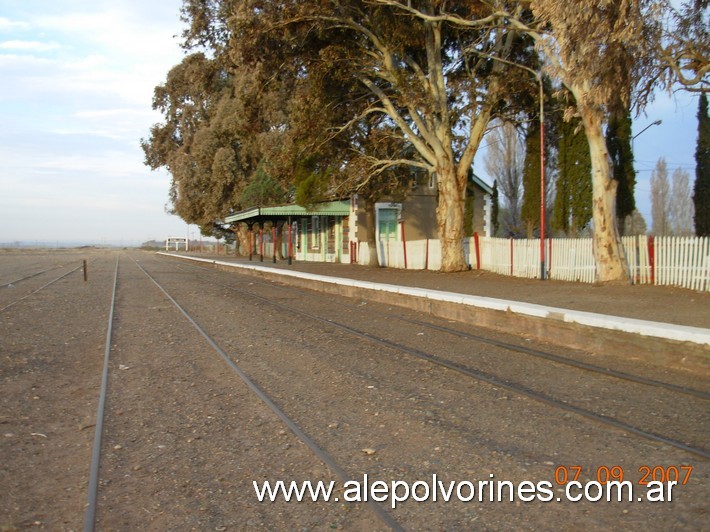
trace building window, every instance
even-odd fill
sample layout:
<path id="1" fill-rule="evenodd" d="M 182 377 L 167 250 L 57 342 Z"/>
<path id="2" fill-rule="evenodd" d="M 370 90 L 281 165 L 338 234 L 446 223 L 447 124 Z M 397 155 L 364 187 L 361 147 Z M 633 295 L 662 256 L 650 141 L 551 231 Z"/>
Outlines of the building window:
<path id="1" fill-rule="evenodd" d="M 399 209 L 395 208 L 382 208 L 378 210 L 378 234 L 380 240 L 397 240 L 397 232 Z"/>

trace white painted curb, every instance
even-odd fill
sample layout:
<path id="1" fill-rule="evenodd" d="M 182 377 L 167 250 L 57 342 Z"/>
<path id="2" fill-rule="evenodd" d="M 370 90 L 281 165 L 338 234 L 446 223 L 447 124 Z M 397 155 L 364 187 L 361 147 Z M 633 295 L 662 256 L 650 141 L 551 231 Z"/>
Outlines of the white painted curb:
<path id="1" fill-rule="evenodd" d="M 618 331 L 646 336 L 710 346 L 710 329 L 657 322 L 566 309 L 480 296 L 469 295 L 422 288 L 400 286 L 286 270 L 255 265 L 205 259 L 172 253 L 159 252 L 157 254 L 223 266 L 279 274 L 283 276 L 301 278 L 326 283 L 427 298 L 432 300 L 456 303 L 480 308 L 510 312 L 526 316 L 551 319 L 598 328 Z"/>

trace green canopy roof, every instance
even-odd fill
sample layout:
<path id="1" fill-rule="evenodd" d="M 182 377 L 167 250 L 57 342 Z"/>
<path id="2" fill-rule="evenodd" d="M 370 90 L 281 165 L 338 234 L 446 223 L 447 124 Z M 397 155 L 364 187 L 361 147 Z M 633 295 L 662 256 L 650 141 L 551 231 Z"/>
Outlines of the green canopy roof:
<path id="1" fill-rule="evenodd" d="M 291 216 L 296 217 L 320 215 L 323 216 L 348 216 L 350 213 L 350 201 L 334 201 L 330 202 L 319 203 L 309 207 L 305 207 L 295 204 L 271 207 L 255 207 L 240 211 L 225 218 L 225 223 L 248 222 L 256 222 L 283 218 Z"/>

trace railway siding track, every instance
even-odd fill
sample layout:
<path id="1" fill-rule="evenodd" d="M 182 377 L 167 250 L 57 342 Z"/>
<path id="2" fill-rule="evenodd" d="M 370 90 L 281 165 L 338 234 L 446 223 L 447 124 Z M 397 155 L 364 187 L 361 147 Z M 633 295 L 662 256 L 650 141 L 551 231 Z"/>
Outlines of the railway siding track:
<path id="1" fill-rule="evenodd" d="M 12 307 L 52 285 L 57 282 L 62 280 L 83 267 L 79 265 L 43 284 L 37 288 L 30 291 L 21 296 L 14 299 L 10 302 L 1 306 L 0 307 L 0 313 L 4 312 Z M 25 280 L 46 272 L 52 269 L 47 269 L 40 273 L 28 276 L 21 280 Z"/>
<path id="2" fill-rule="evenodd" d="M 173 528 L 224 529 L 264 526 L 286 528 L 295 521 L 309 527 L 346 526 L 378 528 L 376 516 L 351 508 L 346 512 L 336 505 L 255 504 L 251 480 L 276 479 L 283 475 L 329 481 L 345 472 L 321 450 L 312 456 L 308 447 L 298 444 L 299 439 L 311 448 L 315 445 L 281 410 L 242 373 L 232 360 L 140 264 L 124 259 L 118 281 L 114 328 L 107 336 L 106 428 L 101 439 L 98 424 L 94 457 L 100 452 L 101 468 L 94 486 L 90 486 L 85 530 L 103 529 Z M 380 527 L 399 529 L 397 522 L 379 508 Z M 239 375 L 243 383 L 224 367 L 224 361 Z M 292 438 L 284 429 L 282 422 L 295 434 Z"/>
<path id="3" fill-rule="evenodd" d="M 710 332 L 706 329 L 651 323 L 638 320 L 623 320 L 632 325 L 632 332 L 624 331 L 618 321 L 601 320 L 602 316 L 584 312 L 571 312 L 523 303 L 518 304 L 487 298 L 480 298 L 444 293 L 432 296 L 416 288 L 391 286 L 347 279 L 330 280 L 322 276 L 250 265 L 237 265 L 228 262 L 162 253 L 174 259 L 203 264 L 227 271 L 239 270 L 243 274 L 271 281 L 284 282 L 297 286 L 338 296 L 353 297 L 375 302 L 404 307 L 441 318 L 504 332 L 512 330 L 539 340 L 572 348 L 621 353 L 631 351 L 643 353 L 644 359 L 666 367 L 683 369 L 710 376 Z M 661 327 L 666 327 L 661 336 L 657 334 Z M 676 336 L 687 340 L 668 339 Z M 604 327 L 601 335 L 599 326 Z"/>
<path id="4" fill-rule="evenodd" d="M 468 355 L 500 357 L 506 346 L 455 333 L 442 324 L 425 329 L 427 318 L 406 313 L 384 319 L 377 304 L 364 310 L 313 294 L 293 293 L 274 301 L 279 288 L 214 271 L 205 276 L 143 252 L 99 254 L 87 284 L 68 275 L 0 314 L 2 409 L 0 451 L 8 458 L 0 472 L 4 489 L 0 495 L 0 527 L 75 529 L 86 514 L 86 530 L 181 529 L 220 530 L 245 529 L 334 528 L 379 530 L 398 527 L 443 529 L 548 527 L 633 528 L 649 526 L 703 528 L 708 494 L 708 461 L 683 449 L 592 422 L 509 388 L 513 380 L 479 369 L 476 380 L 454 369 L 468 365 Z M 434 473 L 447 480 L 554 480 L 555 467 L 583 467 L 582 480 L 595 479 L 600 467 L 616 464 L 635 477 L 639 466 L 695 466 L 690 485 L 678 491 L 673 504 L 407 502 L 390 511 L 369 511 L 363 503 L 257 503 L 251 481 L 360 479 L 365 473 L 373 480 L 428 480 Z M 104 359 L 105 419 L 93 435 L 100 457 L 95 475 L 90 473 L 91 442 Z M 560 368 L 560 362 L 518 352 L 512 365 L 550 367 L 540 374 L 591 371 L 583 368 Z M 434 344 L 465 357 L 445 369 L 427 359 Z M 680 394 L 672 387 L 657 392 L 705 404 L 703 394 Z M 634 382 L 628 404 L 638 401 L 640 389 L 658 389 L 657 383 Z M 83 511 L 94 485 L 97 491 L 93 518 Z M 300 433 L 328 455 L 318 456 L 296 436 Z M 620 382 L 619 376 L 605 375 L 599 382 Z M 281 415 L 256 398 L 262 394 Z M 363 327 L 368 318 L 378 326 L 373 329 Z M 284 424 L 284 416 L 296 424 L 296 430 Z"/>
<path id="5" fill-rule="evenodd" d="M 56 256 L 49 254 L 33 254 L 16 264 L 12 254 L 6 255 L 0 270 L 13 269 L 12 279 L 21 271 L 49 270 L 10 291 L 13 298 L 30 288 L 33 292 L 0 313 L 0 413 L 0 454 L 3 458 L 0 470 L 0 528 L 19 529 L 34 527 L 56 530 L 79 528 L 84 509 L 85 490 L 100 368 L 100 354 L 108 303 L 108 288 L 113 254 L 94 256 L 91 280 L 85 284 L 80 275 L 69 275 L 82 261 L 83 254 L 61 254 L 68 273 L 60 274 L 49 266 L 56 263 Z"/>
<path id="6" fill-rule="evenodd" d="M 354 425 L 352 414 L 329 425 L 340 425 L 344 441 L 357 440 L 365 433 L 376 434 L 383 447 L 381 459 L 391 462 L 385 471 L 394 472 L 414 468 L 415 457 L 429 461 L 426 451 L 416 450 L 403 437 L 402 430 L 411 435 L 410 423 L 445 431 L 452 440 L 441 448 L 454 448 L 458 439 L 468 440 L 477 458 L 503 450 L 503 456 L 536 464 L 548 463 L 545 449 L 535 442 L 542 438 L 540 430 L 554 434 L 554 457 L 549 454 L 550 463 L 570 454 L 585 455 L 585 461 L 609 461 L 608 455 L 624 462 L 622 448 L 638 446 L 644 450 L 638 455 L 650 460 L 660 452 L 668 460 L 695 461 L 687 452 L 648 442 L 624 431 L 579 426 L 576 434 L 573 414 L 553 414 L 525 398 L 516 399 L 499 386 L 488 384 L 479 385 L 447 374 L 422 363 L 414 363 L 404 354 L 392 353 L 389 347 L 367 348 L 368 341 L 352 341 L 311 320 L 281 312 L 266 300 L 240 294 L 222 285 L 194 284 L 186 272 L 173 279 L 169 284 L 178 299 L 187 301 L 200 292 L 209 303 L 188 304 L 188 309 L 209 326 L 212 335 L 221 343 L 230 344 L 230 331 L 262 328 L 265 334 L 252 345 L 243 347 L 239 359 L 267 390 L 281 398 L 283 404 L 292 398 L 295 405 L 306 403 L 316 405 L 323 421 L 339 418 L 328 406 L 337 402 L 333 395 L 323 396 L 324 390 L 332 388 L 331 383 L 343 390 L 361 390 L 378 397 L 381 404 L 369 402 L 364 395 L 351 399 L 349 410 L 369 411 L 381 424 L 361 426 L 359 432 Z M 400 454 L 401 468 L 392 466 L 392 454 L 385 459 L 387 449 L 406 449 L 412 452 Z M 237 285 L 253 290 L 258 283 L 227 275 Z M 274 351 L 275 343 L 289 355 L 285 359 L 265 355 Z M 486 425 L 486 411 L 493 412 L 498 424 Z M 437 437 L 423 430 L 417 437 L 436 442 Z M 582 450 L 593 442 L 597 442 L 593 456 Z M 168 262 L 159 267 L 162 276 L 170 276 Z M 326 301 L 326 313 L 336 314 Z M 494 405 L 480 395 L 493 396 Z M 464 447 L 458 447 L 454 454 L 460 457 Z M 329 351 L 322 351 L 322 341 L 327 342 Z M 508 441 L 501 439 L 500 431 L 508 434 Z M 401 388 L 397 391 L 387 391 L 395 385 Z M 370 313 L 371 319 L 378 321 L 376 314 Z M 318 307 L 315 296 L 311 306 Z M 239 309 L 249 309 L 246 315 Z M 393 408 L 392 416 L 385 413 Z"/>
<path id="7" fill-rule="evenodd" d="M 477 361 L 480 365 L 482 355 L 470 356 L 463 345 L 459 347 L 464 356 L 455 356 L 456 350 L 451 344 L 435 340 L 429 344 L 447 345 L 446 355 L 424 351 L 403 338 L 399 340 L 391 324 L 383 325 L 390 318 L 383 312 L 375 320 L 376 309 L 369 308 L 364 311 L 371 319 L 372 324 L 367 331 L 353 327 L 323 314 L 333 316 L 339 314 L 333 309 L 324 310 L 316 314 L 299 309 L 299 302 L 308 297 L 307 293 L 286 303 L 280 302 L 275 288 L 265 285 L 270 295 L 264 296 L 246 288 L 219 283 L 222 287 L 343 332 L 353 337 L 421 359 L 478 380 L 562 410 L 647 439 L 673 446 L 705 459 L 710 458 L 710 452 L 703 446 L 707 439 L 707 401 L 710 396 L 703 391 L 578 363 L 539 350 L 515 345 L 508 342 L 496 341 L 438 326 L 431 327 L 436 331 L 491 345 L 497 348 L 535 356 L 554 368 L 561 363 L 572 366 L 565 369 L 594 375 L 595 379 L 586 379 L 585 387 L 591 381 L 598 380 L 597 388 L 603 391 L 586 390 L 573 383 L 566 395 L 556 390 L 560 386 L 550 380 L 565 380 L 564 373 L 556 370 L 552 379 L 542 380 L 543 386 L 535 382 L 535 376 L 519 372 L 516 377 L 501 376 L 502 364 L 488 363 L 485 370 L 475 366 Z M 616 393 L 617 399 L 606 408 L 612 412 L 622 408 L 627 388 L 623 381 L 652 388 L 647 401 L 643 401 L 642 411 L 636 414 L 628 414 L 629 421 L 620 420 L 614 415 L 598 410 L 605 401 L 601 396 L 613 396 L 603 378 L 622 381 L 618 384 L 625 387 Z M 682 400 L 695 405 L 695 420 L 689 423 L 687 419 L 678 425 L 677 406 L 678 394 L 688 395 Z M 667 435 L 659 434 L 656 429 L 638 427 L 638 416 L 645 417 L 647 427 L 664 426 Z M 654 409 L 661 411 L 665 408 L 668 412 L 665 418 L 656 411 L 652 416 L 643 415 L 650 404 L 655 404 Z M 683 427 L 701 431 L 694 437 L 682 433 Z M 401 319 L 419 326 L 428 327 L 426 321 Z M 652 389 L 662 389 L 660 397 Z M 496 360 L 507 360 L 500 353 Z M 694 446 L 688 440 L 697 442 Z"/>

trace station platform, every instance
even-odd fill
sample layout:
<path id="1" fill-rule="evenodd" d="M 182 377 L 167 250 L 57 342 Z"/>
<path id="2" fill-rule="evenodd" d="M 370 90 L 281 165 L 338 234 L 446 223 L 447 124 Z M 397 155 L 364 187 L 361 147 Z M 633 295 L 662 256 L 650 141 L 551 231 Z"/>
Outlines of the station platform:
<path id="1" fill-rule="evenodd" d="M 457 273 L 446 273 L 369 267 L 347 264 L 279 261 L 274 264 L 270 259 L 262 261 L 224 256 L 177 253 L 165 254 L 268 278 L 336 294 L 371 299 L 421 310 L 439 316 L 502 330 L 520 332 L 548 341 L 584 348 L 645 350 L 656 362 L 710 372 L 710 293 L 670 287 L 617 284 L 588 284 L 548 280 L 542 281 L 503 276 L 476 270 Z"/>

